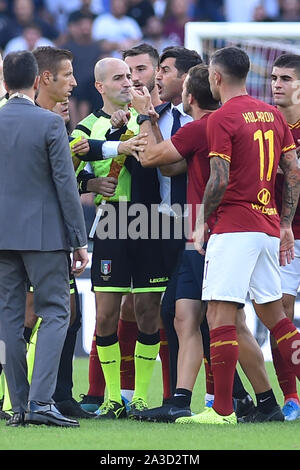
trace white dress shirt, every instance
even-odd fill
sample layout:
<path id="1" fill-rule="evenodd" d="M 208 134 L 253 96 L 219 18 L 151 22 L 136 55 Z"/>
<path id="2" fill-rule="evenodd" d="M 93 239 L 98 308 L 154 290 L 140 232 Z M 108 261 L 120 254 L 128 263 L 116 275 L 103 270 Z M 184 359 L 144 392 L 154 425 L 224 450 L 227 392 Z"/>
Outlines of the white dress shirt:
<path id="1" fill-rule="evenodd" d="M 158 122 L 161 133 L 164 140 L 170 139 L 173 122 L 173 116 L 172 111 L 174 107 L 176 107 L 181 114 L 180 119 L 181 127 L 187 123 L 192 121 L 193 119 L 190 115 L 186 114 L 183 110 L 183 105 L 181 102 L 179 105 L 175 106 L 173 104 L 165 111 L 163 113 Z M 174 216 L 177 216 L 171 208 L 171 177 L 163 176 L 158 168 L 158 176 L 160 184 L 160 190 L 161 202 L 159 206 L 159 212 Z"/>

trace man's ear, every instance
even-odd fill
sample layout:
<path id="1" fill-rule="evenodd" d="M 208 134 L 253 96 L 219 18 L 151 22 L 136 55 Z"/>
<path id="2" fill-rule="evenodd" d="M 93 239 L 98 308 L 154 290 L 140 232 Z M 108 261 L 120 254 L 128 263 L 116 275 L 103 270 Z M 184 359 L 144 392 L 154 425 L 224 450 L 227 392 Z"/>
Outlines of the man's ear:
<path id="1" fill-rule="evenodd" d="M 50 77 L 51 79 L 52 73 L 50 71 L 46 70 L 44 71 L 43 72 L 40 77 L 40 81 L 46 85 L 48 85 L 50 81 Z"/>
<path id="2" fill-rule="evenodd" d="M 214 77 L 215 83 L 218 87 L 221 83 L 222 79 L 222 74 L 220 72 L 216 71 L 214 71 Z"/>
<path id="3" fill-rule="evenodd" d="M 99 81 L 96 80 L 94 85 L 95 85 L 96 90 L 101 94 L 102 94 L 103 90 L 103 83 Z"/>
<path id="4" fill-rule="evenodd" d="M 35 80 L 34 83 L 33 87 L 36 92 L 39 88 L 40 80 L 40 76 L 38 75 Z"/>

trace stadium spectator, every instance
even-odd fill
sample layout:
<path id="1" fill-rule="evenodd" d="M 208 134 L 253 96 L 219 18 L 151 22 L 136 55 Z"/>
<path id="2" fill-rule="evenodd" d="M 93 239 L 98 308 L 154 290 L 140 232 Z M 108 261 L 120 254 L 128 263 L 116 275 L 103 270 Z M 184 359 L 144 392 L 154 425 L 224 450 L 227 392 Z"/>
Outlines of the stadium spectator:
<path id="1" fill-rule="evenodd" d="M 91 35 L 93 21 L 91 14 L 76 11 L 70 14 L 68 22 L 68 40 L 60 46 L 71 51 L 73 55 L 73 69 L 77 82 L 77 86 L 74 90 L 69 102 L 71 119 L 70 125 L 71 129 L 94 109 L 98 109 L 102 106 L 101 97 L 94 87 L 94 76 L 93 72 L 96 62 L 101 58 L 102 54 L 99 42 L 93 40 Z"/>
<path id="2" fill-rule="evenodd" d="M 128 4 L 127 15 L 128 16 L 134 19 L 139 25 L 142 30 L 143 30 L 149 17 L 153 16 L 155 14 L 153 6 L 151 1 L 149 0 L 128 0 Z"/>
<path id="3" fill-rule="evenodd" d="M 259 0 L 247 0 L 247 2 L 242 2 L 239 0 L 224 0 L 224 13 L 226 21 L 233 22 L 246 22 L 253 21 L 254 13 L 255 8 L 262 2 Z M 279 4 L 278 0 L 264 0 L 264 6 L 267 17 L 272 19 L 278 17 L 279 11 Z"/>
<path id="4" fill-rule="evenodd" d="M 143 31 L 144 32 L 144 36 L 143 40 L 147 43 L 151 45 L 161 54 L 164 48 L 168 47 L 170 45 L 170 41 L 164 36 L 163 25 L 162 21 L 159 17 L 155 16 L 150 16 L 147 21 Z"/>
<path id="5" fill-rule="evenodd" d="M 80 10 L 83 8 L 84 10 L 88 9 L 95 15 L 101 14 L 104 10 L 104 5 L 107 0 L 67 0 L 69 1 L 61 0 L 44 0 L 46 8 L 51 15 L 53 19 L 55 25 L 60 34 L 64 34 L 67 28 L 69 15 L 74 11 Z"/>
<path id="6" fill-rule="evenodd" d="M 13 15 L 8 29 L 7 30 L 7 41 L 11 39 L 21 35 L 25 27 L 30 24 L 35 23 L 39 26 L 41 30 L 42 36 L 52 41 L 56 41 L 58 39 L 59 33 L 57 29 L 48 22 L 47 22 L 37 15 L 34 8 L 34 4 L 33 0 L 14 0 L 13 5 Z"/>
<path id="7" fill-rule="evenodd" d="M 274 21 L 277 19 L 269 17 L 263 4 L 258 4 L 254 9 L 253 14 L 252 21 L 257 22 L 267 22 Z"/>
<path id="8" fill-rule="evenodd" d="M 3 49 L 7 43 L 10 38 L 8 34 L 9 27 L 11 20 L 8 10 L 7 5 L 7 0 L 0 0 L 0 48 Z"/>
<path id="9" fill-rule="evenodd" d="M 171 46 L 179 45 L 183 46 L 185 37 L 185 24 L 192 19 L 190 15 L 190 10 L 191 2 L 184 0 L 167 0 L 166 7 L 162 20 L 164 25 L 164 35 L 169 42 L 170 47 Z"/>
<path id="10" fill-rule="evenodd" d="M 152 0 L 153 5 L 155 14 L 158 18 L 162 18 L 164 14 L 166 6 L 166 0 Z"/>
<path id="11" fill-rule="evenodd" d="M 109 13 L 105 13 L 99 16 L 94 20 L 92 32 L 92 36 L 94 40 L 101 41 L 101 46 L 105 55 L 117 57 L 121 57 L 121 51 L 129 48 L 133 46 L 142 39 L 143 35 L 141 30 L 137 22 L 133 18 L 126 16 L 128 5 L 128 0 L 111 0 L 111 10 Z"/>
<path id="12" fill-rule="evenodd" d="M 44 37 L 42 37 L 42 33 L 40 27 L 36 23 L 32 23 L 25 26 L 22 32 L 22 35 L 16 37 L 10 40 L 7 44 L 4 50 L 4 56 L 11 52 L 21 50 L 27 50 L 31 51 L 37 47 L 44 46 L 54 46 L 54 43 L 48 39 Z"/>
<path id="13" fill-rule="evenodd" d="M 300 1 L 298 0 L 283 0 L 285 1 L 280 0 L 280 11 L 278 17 L 278 21 L 295 22 L 296 22 L 300 21 Z"/>
<path id="14" fill-rule="evenodd" d="M 195 0 L 194 4 L 193 13 L 193 17 L 195 21 L 211 21 L 216 22 L 225 21 L 224 14 L 224 9 L 223 0 Z"/>

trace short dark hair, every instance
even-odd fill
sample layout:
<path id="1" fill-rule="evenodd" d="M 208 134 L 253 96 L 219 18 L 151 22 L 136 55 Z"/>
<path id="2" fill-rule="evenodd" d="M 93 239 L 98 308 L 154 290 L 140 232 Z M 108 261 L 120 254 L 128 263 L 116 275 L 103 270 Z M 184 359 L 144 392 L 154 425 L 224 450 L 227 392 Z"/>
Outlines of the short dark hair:
<path id="1" fill-rule="evenodd" d="M 186 83 L 186 89 L 187 93 L 192 95 L 196 100 L 200 108 L 213 110 L 219 108 L 219 101 L 214 99 L 211 92 L 208 78 L 209 74 L 208 70 L 208 66 L 203 64 L 199 64 L 189 69 L 188 75 L 188 79 Z"/>
<path id="2" fill-rule="evenodd" d="M 148 54 L 149 56 L 152 60 L 154 65 L 158 67 L 159 58 L 159 54 L 157 50 L 151 45 L 147 43 L 142 43 L 129 49 L 125 50 L 122 52 L 123 58 L 124 61 L 126 57 L 130 57 L 137 56 L 143 54 Z"/>
<path id="3" fill-rule="evenodd" d="M 31 52 L 27 51 L 18 51 L 9 53 L 5 58 L 3 62 L 3 72 L 4 80 L 9 90 L 12 91 L 26 89 L 28 89 L 32 87 L 36 78 L 38 75 L 38 65 L 36 60 L 34 56 Z"/>
<path id="4" fill-rule="evenodd" d="M 179 73 L 181 75 L 188 72 L 190 68 L 198 64 L 204 63 L 201 57 L 196 51 L 188 49 L 182 46 L 170 46 L 163 49 L 162 53 L 160 57 L 160 64 L 168 58 L 175 58 L 175 66 Z"/>
<path id="5" fill-rule="evenodd" d="M 50 46 L 42 46 L 32 50 L 38 64 L 39 72 L 40 76 L 45 70 L 49 70 L 55 77 L 58 71 L 61 60 L 68 60 L 73 61 L 73 55 L 71 51 L 64 49 L 54 47 Z"/>
<path id="6" fill-rule="evenodd" d="M 282 54 L 276 58 L 273 64 L 273 67 L 285 68 L 289 68 L 297 70 L 296 71 L 298 76 L 300 77 L 300 55 L 296 54 Z"/>
<path id="7" fill-rule="evenodd" d="M 228 75 L 235 79 L 242 80 L 246 78 L 250 68 L 250 61 L 249 57 L 246 52 L 241 49 L 241 48 L 229 46 L 218 50 L 212 55 L 211 59 L 211 63 L 220 65 Z"/>

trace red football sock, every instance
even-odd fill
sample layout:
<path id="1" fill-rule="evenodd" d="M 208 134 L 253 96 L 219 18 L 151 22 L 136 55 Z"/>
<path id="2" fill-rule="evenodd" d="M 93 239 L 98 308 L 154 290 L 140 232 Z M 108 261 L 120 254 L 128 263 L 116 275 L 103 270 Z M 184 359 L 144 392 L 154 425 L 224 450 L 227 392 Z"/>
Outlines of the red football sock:
<path id="1" fill-rule="evenodd" d="M 106 385 L 101 365 L 99 359 L 96 346 L 96 329 L 94 333 L 89 359 L 89 386 L 88 395 L 92 396 L 103 397 L 104 395 Z"/>
<path id="2" fill-rule="evenodd" d="M 292 369 L 288 363 L 283 359 L 279 350 L 277 346 L 277 348 L 271 349 L 274 367 L 276 372 L 277 378 L 285 400 L 292 399 L 298 400 L 297 390 L 296 377 Z"/>
<path id="3" fill-rule="evenodd" d="M 210 330 L 210 352 L 211 368 L 214 380 L 214 402 L 213 409 L 219 414 L 225 416 L 230 415 L 233 411 L 232 394 L 234 377 L 238 356 L 238 345 L 235 325 L 227 325 Z"/>
<path id="4" fill-rule="evenodd" d="M 204 358 L 205 371 L 206 381 L 206 393 L 212 395 L 214 395 L 214 381 L 210 363 L 208 362 L 206 358 Z"/>
<path id="5" fill-rule="evenodd" d="M 166 334 L 164 329 L 160 329 L 160 347 L 159 354 L 161 361 L 162 368 L 163 390 L 163 399 L 167 399 L 171 397 L 170 371 L 169 349 Z"/>
<path id="6" fill-rule="evenodd" d="M 121 389 L 126 390 L 134 390 L 135 386 L 135 377 L 134 354 L 135 346 L 138 333 L 138 328 L 136 322 L 132 321 L 127 321 L 120 319 L 118 325 L 118 335 L 120 347 L 121 355 Z"/>
<path id="7" fill-rule="evenodd" d="M 283 359 L 291 368 L 298 379 L 300 380 L 300 334 L 297 329 L 289 318 L 285 318 L 280 320 L 271 331 L 271 333 L 275 338 L 281 355 Z"/>

